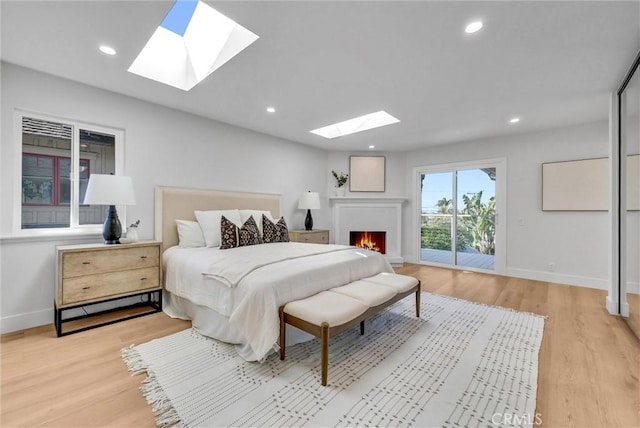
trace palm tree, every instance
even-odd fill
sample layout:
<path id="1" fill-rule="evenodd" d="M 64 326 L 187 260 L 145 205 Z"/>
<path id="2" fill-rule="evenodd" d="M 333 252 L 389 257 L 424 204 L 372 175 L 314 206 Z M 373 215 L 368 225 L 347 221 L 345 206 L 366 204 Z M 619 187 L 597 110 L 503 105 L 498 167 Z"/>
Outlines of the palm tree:
<path id="1" fill-rule="evenodd" d="M 443 198 L 437 201 L 436 206 L 438 209 L 438 213 L 443 214 L 451 214 L 453 213 L 452 204 L 452 199 L 448 199 L 444 196 Z"/>

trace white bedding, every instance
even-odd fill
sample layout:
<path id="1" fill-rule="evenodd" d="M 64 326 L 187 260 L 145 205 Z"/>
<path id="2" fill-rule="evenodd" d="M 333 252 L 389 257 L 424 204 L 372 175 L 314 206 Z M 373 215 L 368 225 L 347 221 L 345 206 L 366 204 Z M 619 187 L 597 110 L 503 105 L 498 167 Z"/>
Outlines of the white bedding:
<path id="1" fill-rule="evenodd" d="M 279 245 L 261 245 L 245 246 L 234 248 L 230 251 L 225 250 L 215 253 L 215 257 L 203 270 L 202 274 L 212 277 L 230 287 L 235 288 L 243 278 L 258 268 L 287 260 L 337 251 L 344 251 L 351 248 L 343 245 L 311 245 L 303 243 L 276 243 Z"/>
<path id="2" fill-rule="evenodd" d="M 170 247 L 163 255 L 165 270 L 165 287 L 168 292 L 194 303 L 211 309 L 228 319 L 233 328 L 240 332 L 244 339 L 242 356 L 246 359 L 262 361 L 272 349 L 276 349 L 279 332 L 278 307 L 290 301 L 304 298 L 325 290 L 382 272 L 394 272 L 385 257 L 381 254 L 353 247 L 332 245 L 297 243 L 272 243 L 224 250 L 217 248 L 192 248 Z M 247 264 L 248 272 L 239 274 L 241 278 L 234 288 L 204 272 L 211 270 L 211 265 L 217 260 L 227 260 L 235 254 L 242 260 L 265 260 L 265 252 L 276 256 L 274 262 L 262 266 L 261 262 Z M 308 251 L 311 255 L 299 255 Z"/>

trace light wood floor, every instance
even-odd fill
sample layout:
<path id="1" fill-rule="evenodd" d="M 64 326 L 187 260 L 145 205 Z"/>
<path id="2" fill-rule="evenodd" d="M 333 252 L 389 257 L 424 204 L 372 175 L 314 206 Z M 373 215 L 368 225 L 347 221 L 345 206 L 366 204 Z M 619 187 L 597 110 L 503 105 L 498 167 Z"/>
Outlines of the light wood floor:
<path id="1" fill-rule="evenodd" d="M 539 357 L 539 369 L 537 411 L 544 427 L 640 427 L 639 353 L 640 345 L 621 318 L 608 315 L 604 307 L 606 293 L 602 291 L 498 276 L 458 271 L 407 264 L 397 272 L 417 276 L 427 291 L 548 316 Z M 46 326 L 2 336 L 1 363 L 0 427 L 33 427 L 37 426 L 80 427 L 104 426 L 123 427 L 154 427 L 154 416 L 138 389 L 145 376 L 130 376 L 120 358 L 120 349 L 131 344 L 138 344 L 190 327 L 188 322 L 171 319 L 163 314 L 156 314 L 56 339 L 53 326 Z"/>

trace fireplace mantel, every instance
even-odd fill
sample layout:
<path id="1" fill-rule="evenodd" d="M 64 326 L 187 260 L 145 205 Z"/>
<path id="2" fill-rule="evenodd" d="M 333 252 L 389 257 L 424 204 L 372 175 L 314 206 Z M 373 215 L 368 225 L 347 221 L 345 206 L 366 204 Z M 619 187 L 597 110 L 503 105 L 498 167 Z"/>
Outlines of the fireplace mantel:
<path id="1" fill-rule="evenodd" d="M 336 244 L 349 245 L 349 232 L 354 230 L 365 231 L 386 231 L 386 257 L 392 265 L 403 265 L 403 259 L 401 255 L 402 219 L 402 206 L 408 198 L 391 196 L 337 196 L 329 198 L 332 208 L 333 219 L 332 226 L 332 235 Z"/>

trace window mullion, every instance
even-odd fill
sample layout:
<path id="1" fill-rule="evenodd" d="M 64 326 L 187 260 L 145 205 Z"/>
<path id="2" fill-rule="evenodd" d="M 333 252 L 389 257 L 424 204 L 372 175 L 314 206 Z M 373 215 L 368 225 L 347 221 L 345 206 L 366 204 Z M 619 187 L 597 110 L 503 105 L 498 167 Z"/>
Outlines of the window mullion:
<path id="1" fill-rule="evenodd" d="M 80 224 L 79 217 L 79 208 L 80 204 L 79 197 L 79 173 L 80 139 L 80 128 L 73 124 L 71 155 L 71 162 L 69 175 L 70 183 L 70 217 L 70 224 L 73 229 Z"/>
<path id="2" fill-rule="evenodd" d="M 457 193 L 458 195 L 457 176 L 458 170 L 453 170 L 452 173 L 452 227 L 451 238 L 452 264 L 457 266 L 457 260 L 458 256 L 457 251 L 457 239 L 458 217 L 458 212 Z"/>

